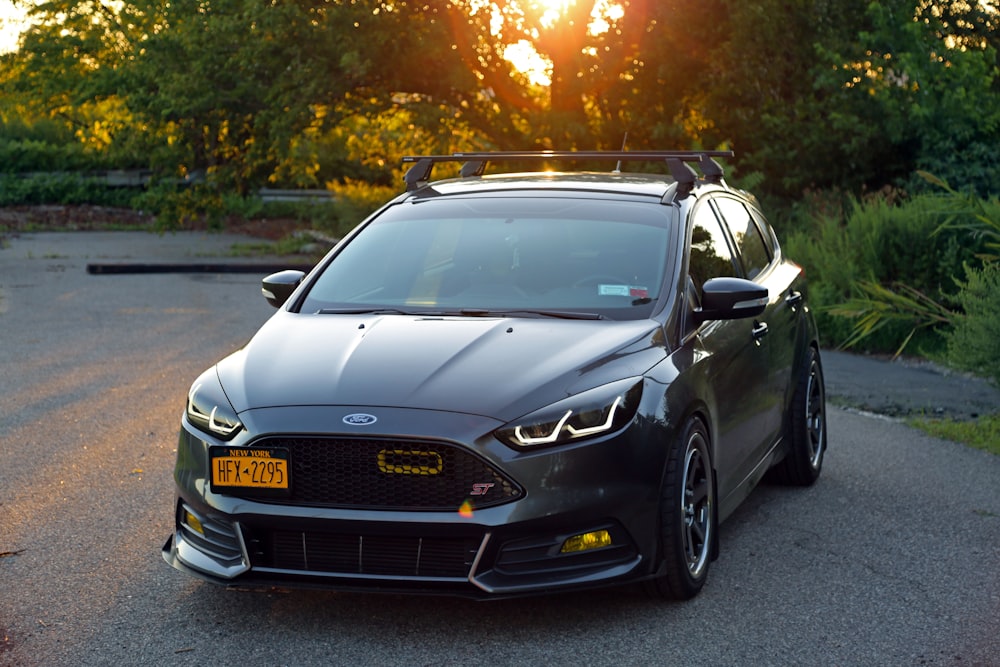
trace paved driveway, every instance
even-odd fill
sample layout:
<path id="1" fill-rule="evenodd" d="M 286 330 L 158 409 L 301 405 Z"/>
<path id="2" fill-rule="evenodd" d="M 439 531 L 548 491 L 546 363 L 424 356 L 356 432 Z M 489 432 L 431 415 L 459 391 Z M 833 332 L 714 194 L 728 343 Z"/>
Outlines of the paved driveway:
<path id="1" fill-rule="evenodd" d="M 87 262 L 204 260 L 226 250 L 233 238 L 198 234 L 167 236 L 86 233 L 25 235 L 0 251 L 0 665 L 218 664 L 357 665 L 757 665 L 998 665 L 1000 644 L 1000 457 L 925 436 L 894 420 L 836 408 L 830 409 L 830 451 L 821 481 L 808 490 L 761 486 L 721 529 L 722 553 L 701 596 L 686 605 L 649 601 L 632 588 L 488 603 L 451 599 L 298 591 L 255 593 L 223 590 L 185 576 L 163 564 L 158 551 L 172 528 L 172 469 L 178 421 L 188 383 L 204 368 L 241 344 L 272 311 L 260 296 L 258 276 L 243 274 L 87 275 Z M 827 371 L 833 393 L 841 382 L 870 387 L 841 355 L 827 354 Z M 887 376 L 898 368 L 864 358 L 860 362 Z"/>

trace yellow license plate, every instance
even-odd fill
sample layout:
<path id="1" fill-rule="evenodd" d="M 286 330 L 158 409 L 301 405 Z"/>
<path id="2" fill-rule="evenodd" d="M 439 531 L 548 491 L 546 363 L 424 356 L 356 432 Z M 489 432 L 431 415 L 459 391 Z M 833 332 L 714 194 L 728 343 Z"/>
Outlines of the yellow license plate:
<path id="1" fill-rule="evenodd" d="M 211 482 L 213 490 L 255 489 L 284 491 L 289 489 L 288 450 L 278 448 L 210 447 Z"/>

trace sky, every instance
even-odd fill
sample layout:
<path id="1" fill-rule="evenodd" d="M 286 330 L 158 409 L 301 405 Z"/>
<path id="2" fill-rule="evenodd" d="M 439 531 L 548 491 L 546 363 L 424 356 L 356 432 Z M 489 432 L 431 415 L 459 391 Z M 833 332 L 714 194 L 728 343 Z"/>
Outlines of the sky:
<path id="1" fill-rule="evenodd" d="M 23 9 L 15 7 L 12 0 L 0 0 L 0 53 L 8 52 L 15 49 L 17 40 L 20 30 L 20 21 L 23 16 Z"/>

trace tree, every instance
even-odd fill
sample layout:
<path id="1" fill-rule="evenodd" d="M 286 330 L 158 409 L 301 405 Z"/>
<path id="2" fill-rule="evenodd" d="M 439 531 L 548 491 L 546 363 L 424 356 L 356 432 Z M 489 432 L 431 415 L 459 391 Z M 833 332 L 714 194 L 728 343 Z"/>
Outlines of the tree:
<path id="1" fill-rule="evenodd" d="M 244 192 L 275 177 L 306 183 L 345 166 L 345 154 L 319 155 L 319 149 L 349 150 L 349 128 L 419 127 L 420 145 L 448 149 L 457 142 L 487 148 L 617 148 L 627 132 L 629 148 L 732 146 L 741 171 L 763 174 L 765 190 L 792 201 L 808 188 L 873 189 L 903 180 L 918 166 L 937 169 L 943 155 L 972 151 L 980 163 L 991 158 L 998 122 L 995 15 L 959 3 L 867 2 L 863 0 L 704 0 L 565 0 L 557 20 L 550 3 L 526 0 L 153 0 L 51 0 L 37 6 L 21 52 L 11 59 L 10 90 L 40 113 L 71 122 L 82 139 L 184 174 L 203 169 L 219 182 Z M 509 59 L 515 48 L 528 49 L 542 62 L 552 83 L 541 85 Z M 399 160 L 369 145 L 370 161 L 354 175 L 377 178 L 370 166 Z M 986 170 L 978 182 L 995 182 L 995 172 Z M 959 169 L 960 163 L 944 161 L 943 168 Z"/>

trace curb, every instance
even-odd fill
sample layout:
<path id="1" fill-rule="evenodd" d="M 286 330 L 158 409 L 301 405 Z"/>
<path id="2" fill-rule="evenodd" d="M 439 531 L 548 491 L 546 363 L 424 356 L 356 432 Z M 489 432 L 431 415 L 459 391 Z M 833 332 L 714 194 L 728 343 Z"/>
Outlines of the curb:
<path id="1" fill-rule="evenodd" d="M 159 263 L 155 264 L 145 263 L 116 263 L 114 264 L 87 264 L 86 273 L 94 275 L 151 274 L 178 273 L 239 273 L 243 274 L 254 273 L 266 275 L 289 269 L 300 270 L 308 273 L 313 268 L 312 264 L 278 263 Z"/>

